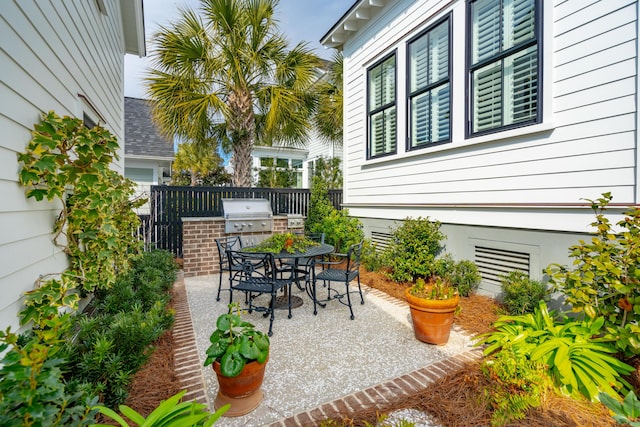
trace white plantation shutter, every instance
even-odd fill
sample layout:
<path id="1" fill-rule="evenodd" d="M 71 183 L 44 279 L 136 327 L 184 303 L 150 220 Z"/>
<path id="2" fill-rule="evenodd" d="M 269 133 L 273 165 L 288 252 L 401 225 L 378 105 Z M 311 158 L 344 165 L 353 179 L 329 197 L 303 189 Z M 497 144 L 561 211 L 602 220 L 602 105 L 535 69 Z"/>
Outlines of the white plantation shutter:
<path id="1" fill-rule="evenodd" d="M 472 59 L 471 71 L 472 91 L 472 133 L 486 131 L 524 122 L 535 122 L 538 116 L 539 91 L 538 82 L 538 61 L 539 49 L 536 38 L 536 8 L 538 0 L 479 0 L 471 2 L 472 29 L 471 33 Z"/>
<path id="2" fill-rule="evenodd" d="M 502 80 L 501 75 L 502 71 L 499 61 L 478 70 L 475 74 L 473 85 L 474 91 L 473 95 L 475 102 L 474 107 L 474 132 L 476 132 L 501 126 L 502 120 Z"/>
<path id="3" fill-rule="evenodd" d="M 450 93 L 449 84 L 447 84 L 437 88 L 432 95 L 432 112 L 431 116 L 432 120 L 431 131 L 431 140 L 435 142 L 449 140 L 450 138 Z"/>
<path id="4" fill-rule="evenodd" d="M 505 2 L 505 10 L 504 14 L 505 26 L 505 37 L 503 51 L 535 37 L 535 4 L 534 0 L 511 0 Z"/>
<path id="5" fill-rule="evenodd" d="M 450 105 L 449 72 L 450 67 L 449 54 L 449 18 L 411 42 L 408 47 L 409 52 L 410 108 L 410 149 L 426 144 L 448 140 L 450 136 Z"/>
<path id="6" fill-rule="evenodd" d="M 409 48 L 410 66 L 410 75 L 415 77 L 411 79 L 410 86 L 410 91 L 412 92 L 422 87 L 426 86 L 429 82 L 429 75 L 428 70 L 429 60 L 428 39 L 423 37 L 410 44 Z"/>
<path id="7" fill-rule="evenodd" d="M 500 52 L 501 40 L 501 25 L 500 0 L 482 0 L 473 3 L 472 10 L 473 25 L 472 26 L 472 61 L 475 63 L 491 57 Z"/>
<path id="8" fill-rule="evenodd" d="M 394 152 L 396 148 L 396 124 L 395 101 L 396 91 L 395 60 L 395 56 L 392 56 L 370 69 L 368 73 L 369 95 L 369 156 L 373 157 Z"/>
<path id="9" fill-rule="evenodd" d="M 505 78 L 507 87 L 505 95 L 511 101 L 506 105 L 510 108 L 505 108 L 505 124 L 516 123 L 535 118 L 537 107 L 537 57 L 535 49 L 530 49 L 518 55 L 514 55 L 511 61 L 505 60 L 505 77 L 508 72 L 509 78 Z"/>
<path id="10" fill-rule="evenodd" d="M 429 83 L 434 83 L 440 80 L 448 78 L 449 62 L 449 32 L 447 22 L 441 24 L 429 33 L 429 61 L 431 66 L 429 70 Z"/>
<path id="11" fill-rule="evenodd" d="M 411 111 L 412 115 L 411 119 L 412 129 L 412 147 L 422 143 L 428 142 L 430 138 L 429 131 L 429 121 L 430 93 L 428 92 L 413 97 L 411 101 Z"/>

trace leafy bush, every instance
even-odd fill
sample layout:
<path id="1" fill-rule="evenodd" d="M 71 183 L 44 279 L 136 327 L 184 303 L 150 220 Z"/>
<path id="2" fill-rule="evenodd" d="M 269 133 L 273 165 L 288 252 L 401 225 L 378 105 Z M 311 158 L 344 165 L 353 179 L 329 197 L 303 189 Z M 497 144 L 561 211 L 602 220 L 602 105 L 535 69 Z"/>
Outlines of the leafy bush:
<path id="1" fill-rule="evenodd" d="M 600 401 L 614 413 L 613 418 L 616 421 L 620 424 L 629 425 L 633 427 L 640 427 L 640 402 L 633 391 L 629 391 L 622 402 L 602 392 L 599 396 Z"/>
<path id="2" fill-rule="evenodd" d="M 437 221 L 432 221 L 427 218 L 418 217 L 414 219 L 406 218 L 401 225 L 392 231 L 392 238 L 384 253 L 385 264 L 390 268 L 389 277 L 396 281 L 403 282 L 412 281 L 420 277 L 427 278 L 436 272 L 437 267 L 436 258 L 443 249 L 441 242 L 446 237 L 440 230 L 441 223 Z"/>
<path id="3" fill-rule="evenodd" d="M 617 223 L 619 231 L 615 231 L 604 214 L 606 207 L 612 198 L 610 193 L 603 193 L 602 197 L 594 201 L 590 200 L 596 219 L 591 225 L 595 228 L 595 234 L 589 243 L 581 240 L 569 249 L 575 267 L 573 269 L 557 264 L 550 265 L 545 271 L 550 276 L 550 283 L 564 294 L 573 311 L 585 313 L 591 319 L 603 316 L 609 339 L 614 341 L 618 349 L 627 355 L 640 354 L 640 281 L 640 209 L 636 207 L 630 208 L 624 212 L 625 217 Z"/>
<path id="4" fill-rule="evenodd" d="M 334 209 L 329 216 L 323 218 L 320 223 L 320 227 L 315 232 L 325 232 L 325 242 L 334 246 L 336 252 L 346 253 L 350 245 L 356 244 L 363 240 L 364 236 L 360 220 L 354 217 L 350 217 L 347 209 L 337 210 Z"/>
<path id="5" fill-rule="evenodd" d="M 527 274 L 521 271 L 511 271 L 510 273 L 502 277 L 501 283 L 503 292 L 502 303 L 509 315 L 520 315 L 533 312 L 538 305 L 540 301 L 548 301 L 548 294 L 545 285 L 539 281 L 531 280 Z"/>
<path id="6" fill-rule="evenodd" d="M 515 420 L 524 418 L 529 408 L 540 406 L 543 397 L 550 385 L 545 380 L 544 365 L 530 360 L 521 354 L 516 353 L 513 348 L 507 347 L 490 358 L 486 359 L 481 366 L 482 373 L 490 380 L 490 385 L 485 390 L 485 395 L 493 409 L 492 420 L 492 425 L 503 425 Z"/>
<path id="7" fill-rule="evenodd" d="M 363 266 L 369 271 L 378 271 L 384 267 L 383 259 L 381 255 L 377 250 L 377 245 L 369 239 L 365 239 L 363 245 L 361 257 L 361 261 Z"/>
<path id="8" fill-rule="evenodd" d="M 19 336 L 8 331 L 0 333 L 0 353 L 4 352 L 0 365 L 0 426 L 65 426 L 69 425 L 80 426 L 90 425 L 94 422 L 97 411 L 91 409 L 98 400 L 80 392 L 72 393 L 65 387 L 61 367 L 63 360 L 56 356 L 58 345 L 49 339 L 40 331 Z M 68 322 L 67 314 L 62 318 L 52 319 L 51 322 Z"/>
<path id="9" fill-rule="evenodd" d="M 334 246 L 337 252 L 346 252 L 350 245 L 358 243 L 363 240 L 364 235 L 361 222 L 356 218 L 350 217 L 347 209 L 339 210 L 335 209 L 328 198 L 328 193 L 326 185 L 319 177 L 314 177 L 311 192 L 309 211 L 308 217 L 305 222 L 305 229 L 306 233 L 325 233 L 325 242 Z"/>
<path id="10" fill-rule="evenodd" d="M 65 366 L 69 383 L 79 389 L 89 389 L 92 393 L 102 395 L 102 401 L 110 405 L 120 403 L 126 398 L 129 384 L 133 375 L 146 361 L 150 353 L 152 343 L 160 337 L 172 324 L 174 315 L 165 308 L 169 298 L 167 291 L 175 277 L 176 266 L 171 255 L 165 251 L 152 251 L 145 254 L 135 262 L 132 270 L 118 279 L 111 290 L 102 290 L 97 292 L 89 316 L 76 316 L 75 321 L 75 340 L 68 342 L 64 349 L 68 361 Z"/>
<path id="11" fill-rule="evenodd" d="M 548 374 L 557 388 L 565 395 L 574 395 L 581 394 L 595 401 L 601 391 L 613 396 L 617 396 L 617 390 L 623 390 L 631 386 L 621 377 L 635 370 L 611 355 L 616 351 L 611 342 L 601 338 L 596 338 L 601 331 L 605 319 L 599 318 L 580 321 L 569 320 L 566 316 L 559 319 L 555 319 L 556 312 L 549 312 L 545 302 L 541 301 L 538 308 L 533 313 L 517 316 L 501 316 L 494 325 L 495 331 L 482 335 L 479 344 L 487 344 L 483 354 L 489 355 L 497 351 L 512 349 L 518 354 L 525 355 L 530 361 L 547 365 Z"/>
<path id="12" fill-rule="evenodd" d="M 120 405 L 119 408 L 122 414 L 134 422 L 136 426 L 154 427 L 205 426 L 211 426 L 230 408 L 229 404 L 224 405 L 219 409 L 213 413 L 207 411 L 206 405 L 195 402 L 182 402 L 181 400 L 187 390 L 180 392 L 164 401 L 145 419 L 142 415 L 125 405 Z M 130 426 L 125 419 L 109 408 L 100 405 L 95 407 L 100 413 L 108 417 L 117 422 L 120 426 L 125 427 Z M 112 424 L 100 424 L 95 426 L 103 427 L 109 426 Z"/>
<path id="13" fill-rule="evenodd" d="M 477 290 L 481 280 L 481 276 L 475 263 L 468 260 L 462 260 L 454 263 L 451 269 L 446 271 L 444 275 L 458 290 L 460 296 L 467 297 Z"/>
<path id="14" fill-rule="evenodd" d="M 312 185 L 310 191 L 310 200 L 308 212 L 308 215 L 305 221 L 305 231 L 307 234 L 316 232 L 320 232 L 322 219 L 330 215 L 335 209 L 328 196 L 328 191 L 326 183 L 320 177 L 314 177 L 312 180 Z"/>

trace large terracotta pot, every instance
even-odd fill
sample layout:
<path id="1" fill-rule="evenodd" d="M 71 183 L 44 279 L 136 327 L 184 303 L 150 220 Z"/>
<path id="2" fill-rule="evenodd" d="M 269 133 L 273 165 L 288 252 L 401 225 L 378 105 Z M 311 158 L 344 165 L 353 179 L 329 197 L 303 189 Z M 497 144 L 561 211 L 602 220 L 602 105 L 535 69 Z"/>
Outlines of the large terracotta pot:
<path id="1" fill-rule="evenodd" d="M 411 294 L 408 287 L 405 291 L 405 297 L 409 304 L 413 323 L 415 337 L 419 340 L 426 343 L 439 345 L 443 345 L 448 342 L 453 321 L 454 314 L 459 302 L 459 296 L 455 294 L 454 298 L 446 300 L 435 300 L 420 298 Z"/>
<path id="2" fill-rule="evenodd" d="M 263 381 L 265 369 L 268 359 L 262 364 L 256 361 L 248 362 L 238 376 L 234 377 L 226 377 L 221 374 L 220 369 L 220 364 L 217 360 L 211 365 L 216 373 L 219 386 L 219 391 L 214 403 L 215 410 L 227 404 L 231 404 L 231 408 L 223 415 L 227 417 L 232 417 L 244 415 L 256 408 L 261 402 L 263 398 L 263 394 L 260 388 Z"/>

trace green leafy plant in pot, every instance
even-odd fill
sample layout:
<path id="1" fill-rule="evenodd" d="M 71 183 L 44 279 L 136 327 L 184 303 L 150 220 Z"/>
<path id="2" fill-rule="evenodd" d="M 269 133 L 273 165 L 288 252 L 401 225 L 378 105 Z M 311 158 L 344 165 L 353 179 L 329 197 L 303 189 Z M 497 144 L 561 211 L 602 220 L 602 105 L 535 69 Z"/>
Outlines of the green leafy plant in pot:
<path id="1" fill-rule="evenodd" d="M 216 409 L 228 403 L 232 407 L 223 415 L 229 417 L 243 415 L 255 409 L 263 399 L 263 394 L 260 389 L 264 376 L 266 364 L 268 360 L 270 343 L 268 336 L 264 333 L 255 329 L 254 325 L 241 319 L 241 308 L 236 304 L 230 304 L 228 313 L 219 316 L 216 322 L 216 328 L 210 336 L 211 344 L 207 350 L 204 366 L 212 365 L 217 377 L 219 385 L 219 392 L 214 403 Z"/>
<path id="2" fill-rule="evenodd" d="M 455 312 L 459 309 L 459 297 L 457 289 L 446 279 L 441 277 L 435 277 L 429 284 L 422 278 L 418 278 L 413 285 L 405 290 L 405 298 L 409 304 L 414 330 L 414 334 L 417 339 L 430 344 L 443 345 L 448 342 Z"/>

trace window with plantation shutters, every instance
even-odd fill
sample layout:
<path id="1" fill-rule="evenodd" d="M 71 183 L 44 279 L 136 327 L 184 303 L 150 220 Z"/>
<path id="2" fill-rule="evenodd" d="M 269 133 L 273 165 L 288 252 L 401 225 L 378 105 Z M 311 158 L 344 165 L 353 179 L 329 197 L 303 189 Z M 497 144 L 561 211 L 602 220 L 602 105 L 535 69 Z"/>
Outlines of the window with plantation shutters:
<path id="1" fill-rule="evenodd" d="M 451 103 L 450 94 L 450 16 L 427 30 L 408 43 L 409 77 L 409 115 L 410 119 L 409 136 L 409 150 L 440 142 L 450 141 L 450 107 Z"/>
<path id="2" fill-rule="evenodd" d="M 396 111 L 396 58 L 394 53 L 369 69 L 368 74 L 368 125 L 369 129 L 368 154 L 370 158 L 396 153 L 397 128 Z"/>
<path id="3" fill-rule="evenodd" d="M 539 122 L 540 114 L 539 60 L 540 50 L 538 39 L 538 15 L 541 5 L 540 0 L 472 0 L 469 4 L 471 27 L 469 34 L 470 58 L 471 109 L 470 134 L 480 134 Z"/>

